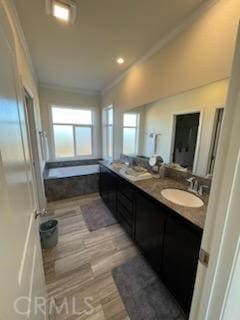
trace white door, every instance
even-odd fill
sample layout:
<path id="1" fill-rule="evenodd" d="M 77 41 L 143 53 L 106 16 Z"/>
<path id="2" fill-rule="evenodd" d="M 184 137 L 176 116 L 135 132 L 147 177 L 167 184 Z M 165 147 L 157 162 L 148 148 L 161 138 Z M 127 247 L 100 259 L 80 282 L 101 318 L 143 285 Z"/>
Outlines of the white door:
<path id="1" fill-rule="evenodd" d="M 32 172 L 31 156 L 28 141 L 28 130 L 26 121 L 24 105 L 19 94 L 19 81 L 15 53 L 14 41 L 10 28 L 2 3 L 0 1 L 0 319 L 9 320 L 27 319 L 36 320 L 41 320 L 46 319 L 44 314 L 35 308 L 37 297 L 45 297 L 45 289 L 43 269 L 38 230 L 38 222 L 35 218 L 34 212 L 37 208 L 37 204 Z"/>
<path id="2" fill-rule="evenodd" d="M 222 132 L 219 147 L 217 154 L 212 189 L 211 191 L 206 224 L 203 237 L 202 247 L 211 254 L 208 269 L 199 263 L 196 285 L 190 319 L 195 320 L 240 320 L 240 309 L 239 305 L 240 299 L 240 194 L 240 75 L 240 31 L 238 34 L 229 89 L 224 116 Z"/>

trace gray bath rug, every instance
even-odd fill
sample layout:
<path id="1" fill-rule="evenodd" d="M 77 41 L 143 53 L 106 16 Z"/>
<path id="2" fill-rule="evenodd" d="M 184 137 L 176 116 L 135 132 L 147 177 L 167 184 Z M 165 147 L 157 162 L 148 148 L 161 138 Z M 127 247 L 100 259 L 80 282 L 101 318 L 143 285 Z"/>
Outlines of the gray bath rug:
<path id="1" fill-rule="evenodd" d="M 136 256 L 128 261 L 128 262 L 113 269 L 112 275 L 126 309 L 131 320 L 186 320 L 186 318 L 177 304 L 174 299 L 151 268 L 146 262 L 142 256 Z"/>
<path id="2" fill-rule="evenodd" d="M 116 219 L 105 205 L 101 199 L 96 199 L 98 200 L 94 200 L 90 203 L 83 205 L 80 207 L 84 218 L 84 220 L 89 230 L 90 231 L 94 231 L 104 227 L 106 227 L 117 223 Z"/>

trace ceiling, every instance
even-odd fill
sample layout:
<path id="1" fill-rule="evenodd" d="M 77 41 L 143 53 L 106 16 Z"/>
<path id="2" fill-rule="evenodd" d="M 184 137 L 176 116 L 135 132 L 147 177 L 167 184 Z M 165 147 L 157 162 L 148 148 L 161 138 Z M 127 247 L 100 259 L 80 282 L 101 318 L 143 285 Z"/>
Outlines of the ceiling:
<path id="1" fill-rule="evenodd" d="M 118 76 L 140 58 L 157 42 L 166 34 L 181 23 L 181 21 L 201 4 L 204 0 L 93 0 L 76 0 L 77 6 L 77 17 L 73 26 L 65 26 L 46 14 L 45 0 L 15 0 L 16 9 L 28 44 L 35 69 L 40 83 L 84 90 L 102 90 Z M 115 61 L 118 56 L 124 57 L 125 61 L 124 65 L 119 66 Z"/>

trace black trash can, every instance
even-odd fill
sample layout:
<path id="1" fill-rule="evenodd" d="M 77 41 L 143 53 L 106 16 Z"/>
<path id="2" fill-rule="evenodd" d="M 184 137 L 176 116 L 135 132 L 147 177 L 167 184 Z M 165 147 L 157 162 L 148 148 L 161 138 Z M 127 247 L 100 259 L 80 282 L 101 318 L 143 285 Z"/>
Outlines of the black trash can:
<path id="1" fill-rule="evenodd" d="M 49 220 L 45 222 L 40 224 L 39 232 L 40 232 L 41 245 L 43 249 L 48 249 L 52 248 L 57 245 L 58 241 L 58 221 L 56 220 Z"/>

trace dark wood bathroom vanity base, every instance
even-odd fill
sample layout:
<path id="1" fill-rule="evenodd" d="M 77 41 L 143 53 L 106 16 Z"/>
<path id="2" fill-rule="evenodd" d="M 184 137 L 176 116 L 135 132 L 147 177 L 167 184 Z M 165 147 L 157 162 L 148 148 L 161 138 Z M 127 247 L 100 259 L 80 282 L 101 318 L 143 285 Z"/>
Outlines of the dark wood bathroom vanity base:
<path id="1" fill-rule="evenodd" d="M 115 169 L 111 169 L 112 166 L 102 161 L 100 164 L 100 171 L 99 188 L 102 199 L 130 236 L 158 274 L 184 310 L 187 315 L 190 310 L 195 280 L 202 234 L 201 220 L 196 224 L 182 214 L 174 210 L 151 195 L 151 187 L 156 179 L 150 179 L 144 184 L 149 183 L 149 193 L 145 191 L 140 187 L 141 183 L 132 183 L 118 174 Z M 201 218 L 203 213 L 196 211 Z"/>

